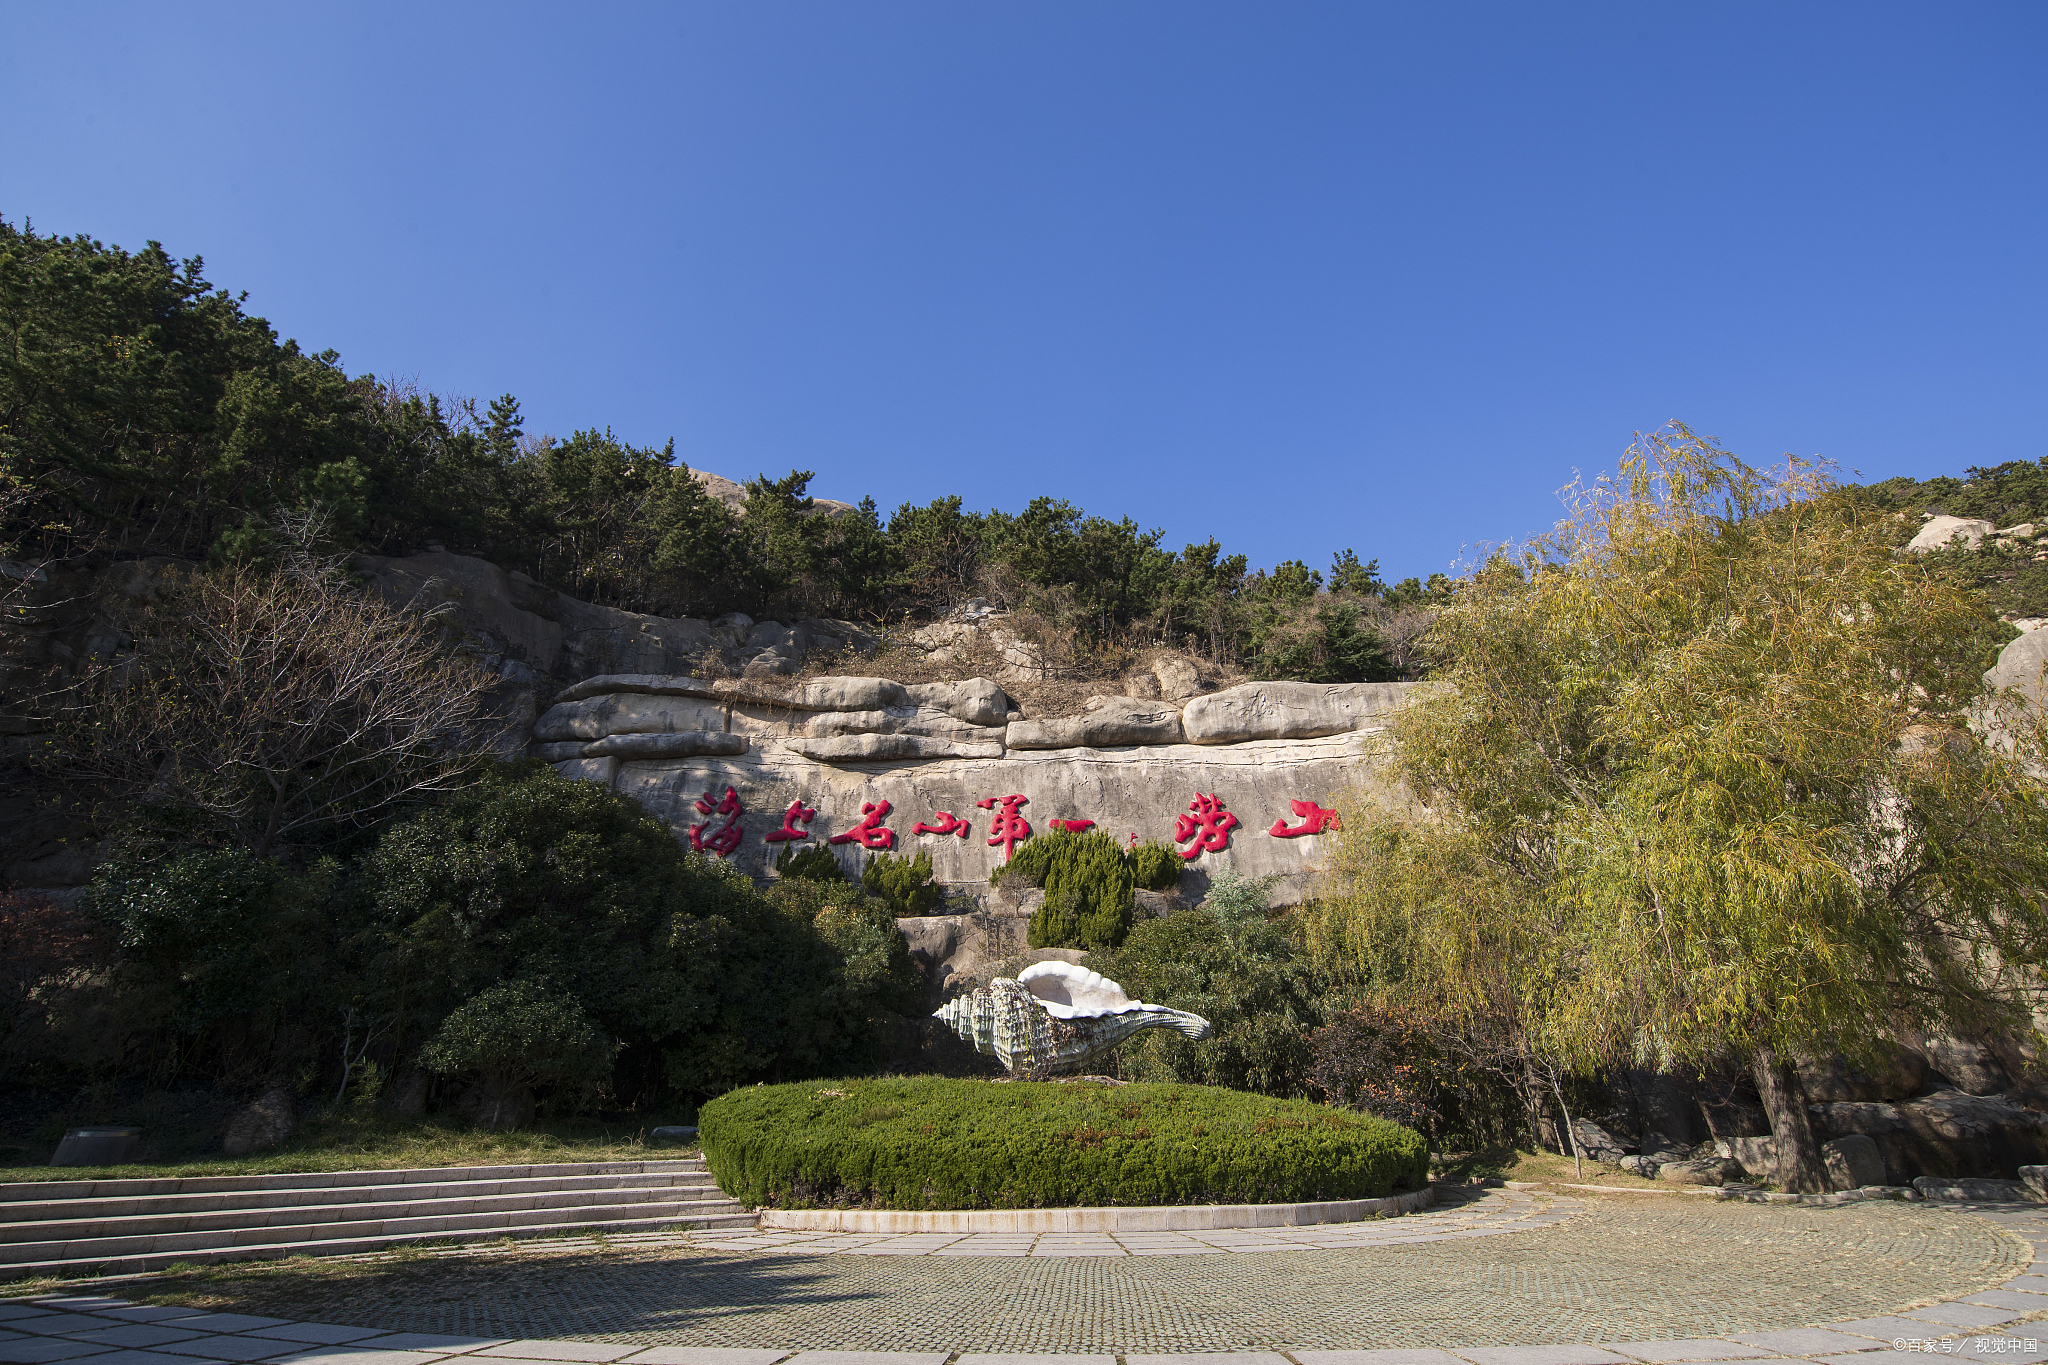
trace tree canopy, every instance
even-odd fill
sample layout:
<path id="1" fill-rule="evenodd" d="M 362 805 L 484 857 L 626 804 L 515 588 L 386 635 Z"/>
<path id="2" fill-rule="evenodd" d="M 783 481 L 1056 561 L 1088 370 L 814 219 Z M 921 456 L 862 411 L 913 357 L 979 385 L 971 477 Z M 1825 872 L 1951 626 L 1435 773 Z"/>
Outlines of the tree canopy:
<path id="1" fill-rule="evenodd" d="M 1635 447 L 1616 477 L 1580 490 L 1568 519 L 1518 555 L 1499 554 L 1464 584 L 1429 636 L 1438 679 L 1396 723 L 1396 765 L 1418 805 L 1348 816 L 1334 894 L 1307 926 L 1319 959 L 1389 1000 L 1426 1003 L 1493 1035 L 1496 1045 L 1575 1065 L 1702 1063 L 1730 1052 L 1751 1062 L 1777 1127 L 1805 1129 L 1803 1109 L 1770 1103 L 1791 1056 L 1804 1048 L 1863 1055 L 1899 1028 L 2026 1030 L 2048 934 L 2048 796 L 2039 779 L 2040 729 L 2007 717 L 2013 744 L 1984 743 L 1985 672 L 2002 636 L 1983 600 L 1895 547 L 1895 525 L 1808 464 L 1765 473 L 1675 427 Z"/>

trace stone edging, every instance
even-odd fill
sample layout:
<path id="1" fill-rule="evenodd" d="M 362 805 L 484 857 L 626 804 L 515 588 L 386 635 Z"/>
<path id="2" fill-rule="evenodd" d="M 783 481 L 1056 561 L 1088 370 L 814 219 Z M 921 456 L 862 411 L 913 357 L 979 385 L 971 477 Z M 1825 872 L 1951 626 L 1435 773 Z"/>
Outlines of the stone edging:
<path id="1" fill-rule="evenodd" d="M 759 1225 L 762 1229 L 874 1233 L 964 1233 L 1157 1232 L 1293 1226 L 1348 1222 L 1412 1212 L 1433 1203 L 1433 1190 L 1425 1189 L 1379 1199 L 1281 1204 L 1102 1207 L 929 1211 L 867 1210 L 761 1210 Z"/>

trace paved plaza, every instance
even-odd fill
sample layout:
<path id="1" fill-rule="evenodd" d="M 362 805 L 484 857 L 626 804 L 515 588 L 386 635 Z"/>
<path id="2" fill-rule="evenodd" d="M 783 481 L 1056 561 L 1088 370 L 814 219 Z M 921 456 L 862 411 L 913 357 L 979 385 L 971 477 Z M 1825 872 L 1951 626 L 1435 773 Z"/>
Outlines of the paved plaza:
<path id="1" fill-rule="evenodd" d="M 873 1236 L 704 1232 L 640 1238 L 587 1238 L 128 1281 L 99 1294 L 43 1296 L 0 1303 L 0 1365 L 252 1365 L 458 1365 L 467 1359 L 612 1365 L 868 1365 L 1029 1365 L 1002 1357 L 1027 1354 L 1048 1365 L 1180 1365 L 1173 1356 L 1202 1355 L 1204 1365 L 1582 1365 L 1797 1358 L 1867 1362 L 1932 1352 L 1982 1359 L 2040 1360 L 2048 1323 L 2048 1275 L 2031 1274 L 2037 1246 L 2048 1259 L 2048 1210 L 1873 1202 L 1834 1207 L 1497 1191 L 1431 1213 L 1342 1227 L 1081 1237 Z"/>

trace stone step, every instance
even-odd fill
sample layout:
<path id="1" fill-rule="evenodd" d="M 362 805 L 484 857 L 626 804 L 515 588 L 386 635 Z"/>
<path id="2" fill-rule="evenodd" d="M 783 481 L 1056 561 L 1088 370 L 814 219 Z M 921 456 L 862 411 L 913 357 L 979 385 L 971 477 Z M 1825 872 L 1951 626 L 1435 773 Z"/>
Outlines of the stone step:
<path id="1" fill-rule="evenodd" d="M 98 1196 L 0 1202 L 0 1241 L 19 1240 L 11 1225 L 54 1221 L 104 1220 L 156 1216 L 184 1216 L 231 1211 L 276 1211 L 355 1204 L 414 1203 L 455 1198 L 534 1197 L 560 1193 L 716 1190 L 709 1173 L 701 1170 L 662 1174 L 622 1174 L 489 1180 L 459 1180 L 403 1185 L 388 1184 L 119 1196 Z"/>
<path id="2" fill-rule="evenodd" d="M 173 1251 L 89 1254 L 33 1261 L 16 1261 L 0 1255 L 0 1279 L 31 1274 L 72 1277 L 145 1273 L 181 1263 L 203 1264 L 294 1256 L 363 1255 L 423 1241 L 455 1243 L 506 1238 L 554 1237 L 583 1227 L 610 1233 L 653 1232 L 691 1228 L 746 1228 L 756 1226 L 756 1215 L 743 1210 L 731 1213 L 700 1214 L 681 1219 L 665 1216 L 630 1219 L 568 1219 L 547 1223 L 526 1223 L 502 1227 L 451 1230 L 424 1236 L 416 1232 L 328 1238 L 314 1241 L 287 1241 Z"/>
<path id="3" fill-rule="evenodd" d="M 708 1179 L 697 1184 L 654 1188 L 541 1190 L 493 1194 L 494 1186 L 484 1186 L 473 1192 L 460 1185 L 423 1187 L 440 1192 L 431 1196 L 386 1197 L 372 1201 L 221 1208 L 120 1215 L 91 1207 L 71 1209 L 59 1204 L 25 1206 L 51 1211 L 52 1216 L 0 1224 L 0 1256 L 8 1245 L 66 1239 L 82 1227 L 90 1227 L 92 1237 L 112 1238 L 362 1223 L 398 1218 L 520 1212 L 570 1208 L 635 1207 L 651 1204 L 730 1202 Z"/>
<path id="4" fill-rule="evenodd" d="M 702 1157 L 634 1161 L 379 1169 L 224 1176 L 118 1178 L 101 1180 L 0 1182 L 0 1204 L 17 1200 L 43 1201 L 78 1198 L 97 1198 L 435 1183 L 451 1181 L 503 1180 L 606 1175 L 701 1173 L 707 1169 Z"/>
<path id="5" fill-rule="evenodd" d="M 712 1199 L 462 1213 L 436 1212 L 431 1205 L 407 1216 L 294 1225 L 100 1237 L 97 1225 L 74 1223 L 67 1227 L 77 1235 L 0 1246 L 0 1266 L 45 1270 L 58 1264 L 87 1264 L 160 1255 L 176 1261 L 204 1253 L 248 1254 L 252 1248 L 297 1248 L 289 1254 L 316 1254 L 329 1243 L 375 1241 L 394 1243 L 430 1239 L 516 1235 L 516 1230 L 551 1231 L 580 1226 L 751 1225 L 756 1217 L 722 1196 Z"/>

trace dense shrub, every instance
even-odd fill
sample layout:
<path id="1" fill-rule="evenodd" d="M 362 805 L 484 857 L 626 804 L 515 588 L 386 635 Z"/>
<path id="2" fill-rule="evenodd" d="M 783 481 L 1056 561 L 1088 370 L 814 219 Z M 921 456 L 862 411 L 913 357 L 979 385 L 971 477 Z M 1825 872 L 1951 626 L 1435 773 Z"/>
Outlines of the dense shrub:
<path id="1" fill-rule="evenodd" d="M 441 1073 L 475 1073 L 496 1091 L 542 1083 L 593 1091 L 608 1079 L 616 1046 L 595 1027 L 576 1000 L 530 980 L 517 980 L 491 987 L 453 1011 L 418 1056 L 423 1067 Z"/>
<path id="2" fill-rule="evenodd" d="M 784 879 L 808 880 L 832 883 L 842 883 L 848 880 L 836 857 L 829 847 L 791 842 L 785 844 L 774 865 L 779 876 Z"/>
<path id="3" fill-rule="evenodd" d="M 919 852 L 914 858 L 884 854 L 870 859 L 860 876 L 863 891 L 887 905 L 897 917 L 928 916 L 944 904 L 944 889 L 933 883 L 932 861 L 929 852 Z"/>
<path id="4" fill-rule="evenodd" d="M 1288 1202 L 1375 1197 L 1423 1185 L 1428 1154 L 1421 1136 L 1385 1121 L 1328 1108 L 1208 1087 L 1173 1085 L 1096 1086 L 918 1077 L 812 1082 L 734 1090 L 703 1106 L 699 1121 L 706 1158 L 720 1187 L 745 1204 L 933 1209 Z"/>
<path id="5" fill-rule="evenodd" d="M 1128 857 L 1135 886 L 1145 890 L 1164 891 L 1176 888 L 1187 863 L 1176 850 L 1155 841 L 1149 841 L 1131 848 Z"/>
<path id="6" fill-rule="evenodd" d="M 1313 1057 L 1306 1035 L 1324 1022 L 1325 984 L 1296 949 L 1285 927 L 1268 923 L 1261 914 L 1249 912 L 1226 923 L 1209 909 L 1218 899 L 1214 891 L 1203 907 L 1137 923 L 1120 949 L 1091 956 L 1089 966 L 1120 982 L 1132 997 L 1198 1014 L 1212 1022 L 1212 1037 L 1197 1044 L 1166 1028 L 1147 1030 L 1122 1043 L 1117 1052 L 1118 1074 L 1129 1080 L 1212 1084 L 1278 1096 L 1307 1096 Z M 1220 908 L 1233 913 L 1237 908 L 1226 896 Z"/>
<path id="7" fill-rule="evenodd" d="M 1134 881 L 1129 859 L 1114 837 L 1097 831 L 1078 833 L 1055 831 L 1023 844 L 1009 862 L 992 873 L 991 881 L 1021 877 L 1044 889 L 1044 902 L 1031 918 L 1027 940 L 1032 948 L 1077 947 L 1093 950 L 1122 943 L 1132 921 Z"/>

